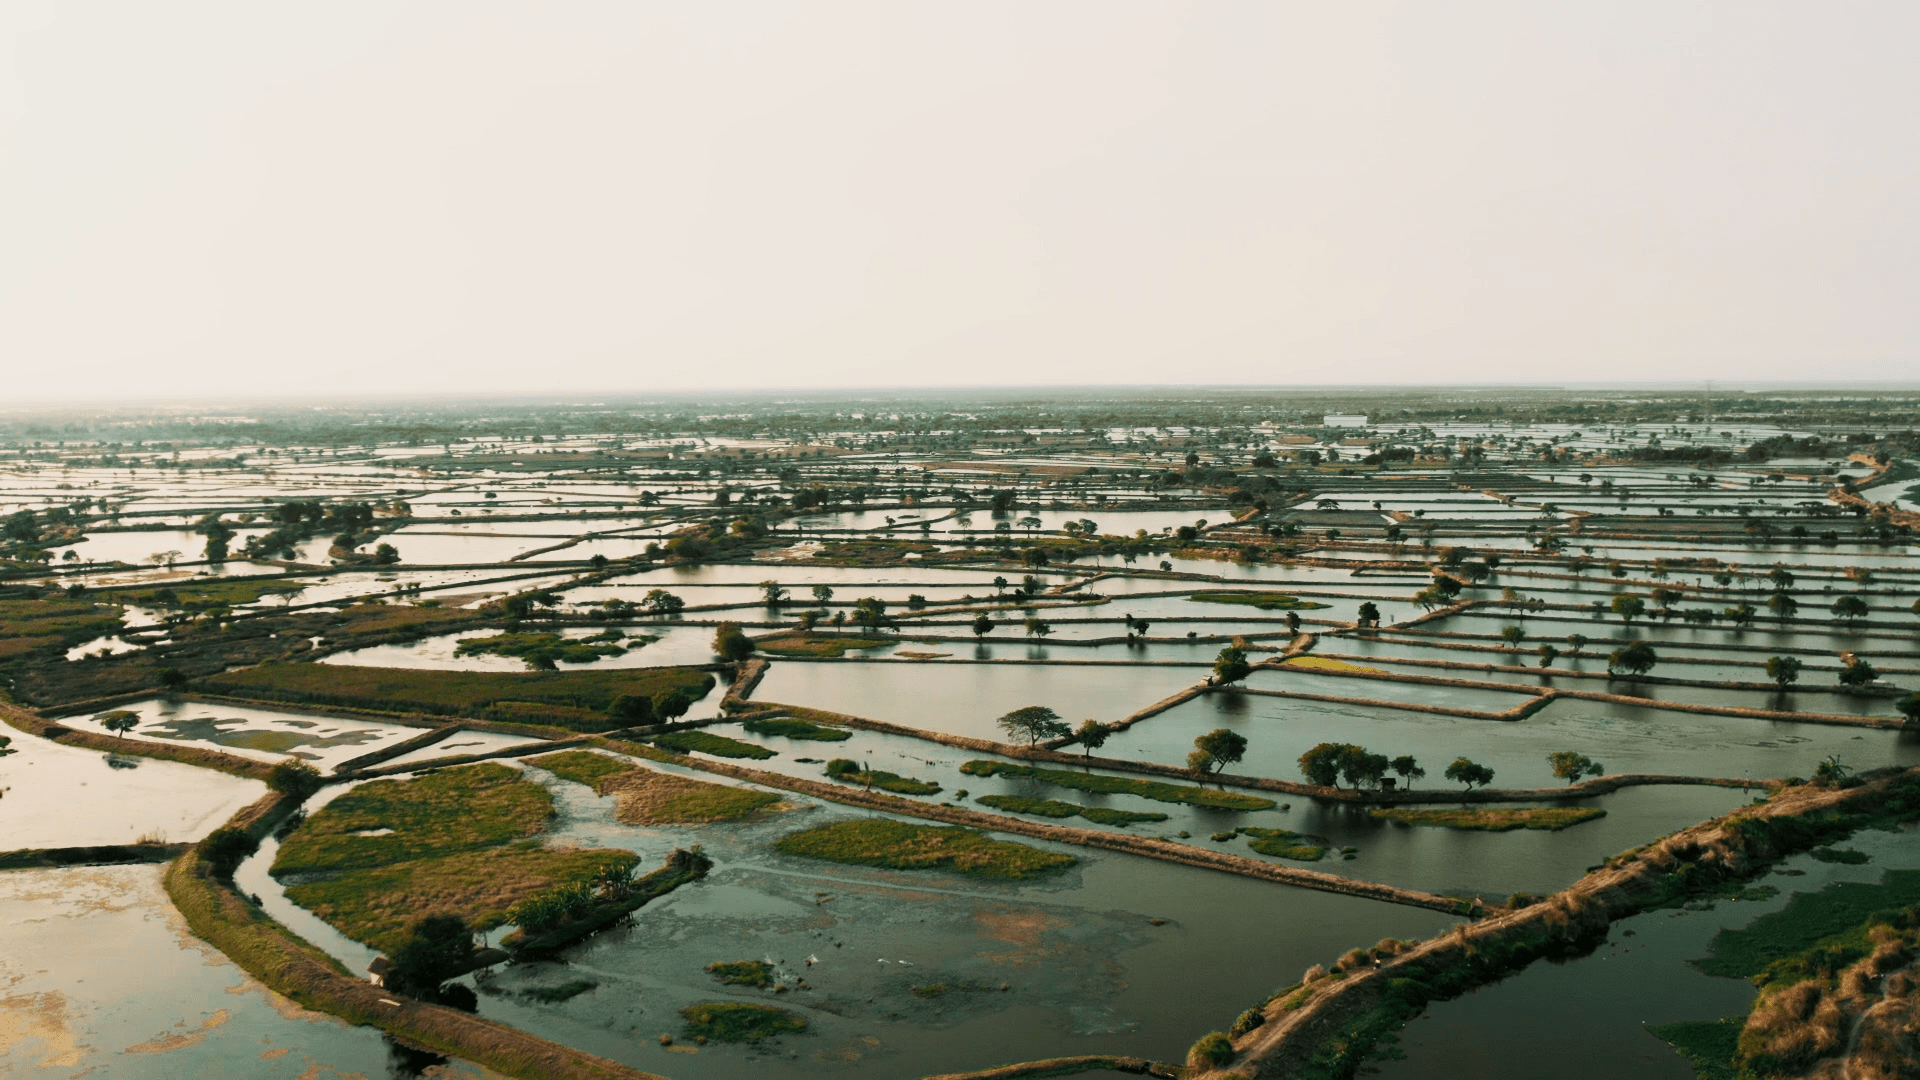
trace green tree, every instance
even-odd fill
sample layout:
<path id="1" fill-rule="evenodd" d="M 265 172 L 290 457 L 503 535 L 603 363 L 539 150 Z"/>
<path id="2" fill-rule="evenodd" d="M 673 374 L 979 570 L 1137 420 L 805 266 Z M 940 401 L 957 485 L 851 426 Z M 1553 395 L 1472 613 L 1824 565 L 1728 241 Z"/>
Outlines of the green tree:
<path id="1" fill-rule="evenodd" d="M 651 723 L 655 718 L 652 699 L 643 695 L 619 695 L 609 707 L 609 716 L 613 719 L 629 726 L 635 726 Z"/>
<path id="2" fill-rule="evenodd" d="M 177 691 L 184 690 L 188 684 L 188 680 L 185 674 L 176 668 L 168 666 L 156 669 L 155 674 L 157 681 L 162 688 L 169 691 Z"/>
<path id="3" fill-rule="evenodd" d="M 1243 680 L 1251 674 L 1251 667 L 1247 660 L 1245 652 L 1237 647 L 1229 646 L 1220 650 L 1213 667 L 1215 683 L 1225 685 Z"/>
<path id="4" fill-rule="evenodd" d="M 438 1001 L 442 996 L 442 985 L 470 968 L 475 950 L 471 934 L 461 918 L 447 914 L 426 916 L 415 924 L 409 941 L 395 952 L 383 984 L 392 991 L 426 1001 Z"/>
<path id="5" fill-rule="evenodd" d="M 1029 637 L 1044 637 L 1051 634 L 1052 629 L 1049 623 L 1037 617 L 1027 617 L 1024 622 L 1025 633 Z"/>
<path id="6" fill-rule="evenodd" d="M 1750 604 L 1744 602 L 1737 605 L 1725 608 L 1722 615 L 1737 627 L 1742 628 L 1750 626 L 1756 614 L 1755 608 Z"/>
<path id="7" fill-rule="evenodd" d="M 317 768 L 307 762 L 295 759 L 287 759 L 277 763 L 268 773 L 267 784 L 271 790 L 291 796 L 297 800 L 303 800 L 318 792 L 325 784 L 324 778 Z"/>
<path id="8" fill-rule="evenodd" d="M 1298 764 L 1301 772 L 1308 782 L 1317 786 L 1337 787 L 1345 763 L 1350 756 L 1367 753 L 1364 748 L 1351 744 L 1324 742 L 1314 746 L 1298 757 Z"/>
<path id="9" fill-rule="evenodd" d="M 1598 777 L 1604 774 L 1603 766 L 1585 755 L 1572 751 L 1551 752 L 1547 755 L 1554 777 L 1566 780 L 1571 785 L 1586 776 Z"/>
<path id="10" fill-rule="evenodd" d="M 672 615 L 683 611 L 686 605 L 684 600 L 665 590 L 656 588 L 651 590 L 643 597 L 642 605 L 649 614 L 660 615 Z"/>
<path id="11" fill-rule="evenodd" d="M 817 602 L 823 605 L 829 602 L 834 594 L 834 590 L 830 586 L 824 585 L 816 585 L 811 588 L 811 593 Z"/>
<path id="12" fill-rule="evenodd" d="M 854 621 L 869 631 L 881 630 L 893 624 L 893 620 L 886 615 L 887 606 L 885 602 L 875 597 L 865 597 L 856 602 L 853 614 Z"/>
<path id="13" fill-rule="evenodd" d="M 1084 720 L 1073 732 L 1074 739 L 1083 747 L 1083 754 L 1088 757 L 1095 751 L 1102 747 L 1115 731 L 1109 726 L 1090 718 Z"/>
<path id="14" fill-rule="evenodd" d="M 1610 672 L 1616 669 L 1624 670 L 1635 676 L 1643 675 L 1652 670 L 1658 663 L 1658 657 L 1654 650 L 1644 641 L 1636 641 L 1623 648 L 1614 651 L 1609 657 L 1608 666 Z"/>
<path id="15" fill-rule="evenodd" d="M 123 738 L 124 734 L 138 725 L 139 717 L 137 713 L 126 710 L 114 710 L 95 717 L 96 721 L 118 738 Z"/>
<path id="16" fill-rule="evenodd" d="M 1878 679 L 1878 673 L 1866 659 L 1845 654 L 1846 662 L 1837 675 L 1839 683 L 1849 689 L 1856 690 L 1866 687 Z"/>
<path id="17" fill-rule="evenodd" d="M 1611 609 L 1615 614 L 1620 615 L 1625 623 L 1631 624 L 1633 620 L 1644 614 L 1646 607 L 1644 600 L 1631 594 L 1616 594 L 1611 601 Z"/>
<path id="18" fill-rule="evenodd" d="M 1781 619 L 1792 619 L 1798 611 L 1799 603 L 1793 596 L 1784 592 L 1777 592 L 1765 603 L 1768 610 Z"/>
<path id="19" fill-rule="evenodd" d="M 1560 652 L 1556 647 L 1549 643 L 1541 643 L 1537 650 L 1540 657 L 1539 666 L 1544 669 L 1550 667 L 1558 659 Z"/>
<path id="20" fill-rule="evenodd" d="M 1390 760 L 1385 756 L 1356 747 L 1344 757 L 1341 766 L 1341 777 L 1357 789 L 1378 786 L 1391 766 Z"/>
<path id="21" fill-rule="evenodd" d="M 1194 751 L 1188 755 L 1187 766 L 1202 776 L 1221 770 L 1227 765 L 1241 761 L 1247 748 L 1247 738 L 1227 728 L 1217 728 L 1194 739 Z"/>
<path id="22" fill-rule="evenodd" d="M 978 613 L 972 624 L 972 630 L 977 639 L 982 638 L 994 629 L 996 623 L 984 612 Z"/>
<path id="23" fill-rule="evenodd" d="M 1798 681 L 1803 662 L 1795 656 L 1775 656 L 1768 659 L 1765 664 L 1765 670 L 1768 677 L 1783 689 L 1787 686 Z"/>
<path id="24" fill-rule="evenodd" d="M 1851 770 L 1840 762 L 1835 756 L 1829 756 L 1815 768 L 1814 784 L 1825 787 L 1838 787 L 1842 786 Z"/>
<path id="25" fill-rule="evenodd" d="M 1509 649 L 1516 649 L 1525 636 L 1524 630 L 1520 626 L 1510 625 L 1501 629 L 1499 637 Z"/>
<path id="26" fill-rule="evenodd" d="M 1920 690 L 1908 694 L 1895 702 L 1896 709 L 1903 714 L 1909 726 L 1920 722 Z"/>
<path id="27" fill-rule="evenodd" d="M 1409 754 L 1393 758 L 1389 764 L 1392 770 L 1402 778 L 1407 789 L 1411 790 L 1413 781 L 1422 778 L 1426 775 L 1426 771 L 1418 766 L 1416 759 Z"/>
<path id="28" fill-rule="evenodd" d="M 712 644 L 713 652 L 730 662 L 739 663 L 750 657 L 755 649 L 755 644 L 743 631 L 737 622 L 722 622 L 716 628 Z"/>
<path id="29" fill-rule="evenodd" d="M 1358 608 L 1357 626 L 1361 628 L 1369 628 L 1378 627 L 1381 617 L 1380 608 L 1372 601 L 1365 601 Z"/>
<path id="30" fill-rule="evenodd" d="M 1776 566 L 1765 576 L 1774 585 L 1777 590 L 1783 590 L 1791 588 L 1795 581 L 1794 575 L 1783 566 Z"/>
<path id="31" fill-rule="evenodd" d="M 1477 785 L 1483 787 L 1491 783 L 1495 773 L 1492 769 L 1475 763 L 1464 757 L 1458 757 L 1444 770 L 1443 775 L 1447 780 L 1463 783 L 1469 791 Z"/>
<path id="32" fill-rule="evenodd" d="M 1830 611 L 1837 619 L 1851 624 L 1868 615 L 1869 609 L 1864 599 L 1857 594 L 1846 594 L 1837 598 L 1831 606 Z"/>
<path id="33" fill-rule="evenodd" d="M 766 580 L 757 584 L 762 594 L 765 606 L 771 608 L 777 608 L 785 601 L 789 594 L 788 590 L 775 581 L 771 580 Z"/>
<path id="34" fill-rule="evenodd" d="M 1591 640 L 1584 635 L 1575 633 L 1567 635 L 1565 640 L 1570 647 L 1571 655 L 1579 655 L 1584 647 Z"/>
<path id="35" fill-rule="evenodd" d="M 1071 730 L 1052 709 L 1044 706 L 1030 705 L 1013 710 L 996 719 L 996 724 L 1011 738 L 1028 738 L 1030 745 L 1036 745 L 1039 741 L 1065 737 L 1071 734 Z"/>

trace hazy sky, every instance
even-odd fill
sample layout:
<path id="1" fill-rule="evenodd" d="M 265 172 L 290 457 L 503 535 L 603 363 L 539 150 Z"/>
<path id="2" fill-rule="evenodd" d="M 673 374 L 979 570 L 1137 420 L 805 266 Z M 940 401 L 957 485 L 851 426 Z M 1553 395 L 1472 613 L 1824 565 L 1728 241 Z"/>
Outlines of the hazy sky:
<path id="1" fill-rule="evenodd" d="M 991 2 L 364 3 L 6 2 L 0 4 L 0 399 L 202 393 L 482 392 L 1011 383 L 1298 383 L 1915 378 L 1920 352 L 1920 4 L 1844 2 L 1353 3 Z"/>

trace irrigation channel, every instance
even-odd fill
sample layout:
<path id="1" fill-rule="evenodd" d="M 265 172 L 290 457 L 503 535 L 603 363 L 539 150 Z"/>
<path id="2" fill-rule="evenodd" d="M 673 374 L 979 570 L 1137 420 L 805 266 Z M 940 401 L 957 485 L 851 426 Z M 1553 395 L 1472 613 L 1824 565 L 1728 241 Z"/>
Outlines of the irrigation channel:
<path id="1" fill-rule="evenodd" d="M 925 492 L 719 521 L 716 499 L 792 487 L 635 464 L 619 482 L 565 467 L 499 474 L 499 453 L 422 475 L 317 457 L 268 482 L 243 467 L 114 486 L 112 517 L 83 518 L 63 546 L 83 555 L 17 569 L 3 587 L 12 699 L 0 776 L 0 902 L 16 932 L 1 966 L 5 1068 L 111 1074 L 657 1076 L 1008 1076 L 1070 1071 L 1330 1076 L 1366 1063 L 1390 1076 L 1521 1076 L 1549 1050 L 1571 1058 L 1566 1076 L 1695 1074 L 1649 1026 L 1745 1015 L 1753 989 L 1686 966 L 1710 941 L 1827 885 L 1916 868 L 1909 826 L 1820 838 L 1860 860 L 1740 847 L 1744 820 L 1808 821 L 1897 803 L 1920 749 L 1906 702 L 1920 665 L 1911 606 L 1920 578 L 1908 531 L 1817 540 L 1855 496 L 1822 468 L 1726 467 L 1704 482 L 1615 458 L 1597 443 L 1577 471 L 1495 467 L 1466 484 L 1433 467 L 1363 475 L 1280 469 L 1261 509 L 1206 487 L 1173 497 L 1081 462 L 1070 492 L 1035 474 L 993 474 L 1015 510 Z M 422 914 L 460 915 L 485 951 L 429 994 L 376 983 Z M 1473 942 L 1495 951 L 1518 939 L 1563 941 L 1555 960 L 1455 979 Z M 1379 1021 L 1397 971 L 1448 989 Z M 54 505 L 48 477 L 23 466 L 3 489 L 18 508 Z M 234 518 L 231 558 L 181 550 L 221 513 Z M 1663 907 L 1689 864 L 1727 887 Z M 532 902 L 571 889 L 585 900 L 536 924 Z M 1903 466 L 1869 458 L 1851 465 L 1863 491 Z M 300 492 L 317 522 L 257 517 Z M 1216 1057 L 1188 1059 L 1196 1038 L 1231 1029 Z M 285 792 L 288 761 L 319 773 Z M 1331 777 L 1307 764 L 1330 745 Z M 1008 717 L 1047 709 L 1024 733 Z"/>

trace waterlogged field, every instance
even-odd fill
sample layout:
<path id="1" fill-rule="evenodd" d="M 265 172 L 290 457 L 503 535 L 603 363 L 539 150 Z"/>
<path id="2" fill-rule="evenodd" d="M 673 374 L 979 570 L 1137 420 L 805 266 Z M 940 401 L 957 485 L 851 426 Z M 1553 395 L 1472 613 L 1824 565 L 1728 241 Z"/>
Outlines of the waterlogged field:
<path id="1" fill-rule="evenodd" d="M 209 440 L 182 427 L 135 445 L 122 432 L 0 449 L 0 670 L 12 701 L 79 733 L 56 745 L 21 718 L 0 761 L 0 818 L 13 849 L 197 840 L 261 796 L 263 784 L 165 758 L 205 751 L 316 767 L 325 786 L 235 871 L 238 893 L 355 972 L 402 949 L 421 915 L 459 913 L 492 945 L 559 930 L 566 944 L 458 978 L 487 1019 L 663 1076 L 921 1076 L 1084 1052 L 1184 1062 L 1189 1045 L 1357 947 L 1423 937 L 1574 884 L 1607 859 L 1766 796 L 1766 782 L 1920 767 L 1911 694 L 1920 683 L 1912 441 L 1822 401 L 1702 426 L 1686 402 L 1644 395 L 1577 422 L 1519 405 L 1498 420 L 1398 401 L 1367 428 L 1325 429 L 1239 402 L 1192 424 L 1166 402 L 1090 433 L 992 403 L 925 422 L 861 406 L 742 420 L 731 407 L 632 427 L 616 413 L 389 438 L 377 417 L 338 437 Z M 463 1070 L 273 999 L 169 922 L 150 865 L 0 872 L 6 933 L 5 1069 L 130 1075 L 460 1075 Z M 1712 938 L 1823 884 L 1905 867 L 1910 833 L 1860 832 L 1825 860 L 1797 854 L 1744 895 L 1626 919 L 1594 953 L 1436 1003 L 1364 1067 L 1392 1076 L 1591 1076 L 1696 1074 L 1643 1025 L 1741 1016 L 1752 990 L 1685 966 Z M 606 860 L 649 875 L 697 848 L 713 864 L 584 929 L 580 913 L 623 896 Z M 392 796 L 484 775 L 500 788 L 410 809 Z M 137 958 L 144 999 L 103 970 L 108 946 Z M 1657 781 L 1554 797 L 1570 781 L 1623 773 Z"/>

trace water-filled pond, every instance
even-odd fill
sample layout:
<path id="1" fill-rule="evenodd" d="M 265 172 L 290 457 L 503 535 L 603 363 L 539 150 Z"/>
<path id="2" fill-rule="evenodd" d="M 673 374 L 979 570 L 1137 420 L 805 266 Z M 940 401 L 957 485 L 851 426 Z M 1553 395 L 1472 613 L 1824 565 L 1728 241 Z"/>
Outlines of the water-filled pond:
<path id="1" fill-rule="evenodd" d="M 1616 923 L 1607 940 L 1590 955 L 1560 964 L 1536 963 L 1516 976 L 1451 1001 L 1434 1004 L 1400 1033 L 1398 1048 L 1405 1057 L 1376 1064 L 1376 1075 L 1394 1080 L 1529 1080 L 1540 1075 L 1539 1062 L 1553 1061 L 1552 1075 L 1570 1080 L 1609 1080 L 1624 1076 L 1690 1080 L 1696 1071 L 1672 1049 L 1646 1030 L 1646 1026 L 1742 1015 L 1751 1005 L 1755 989 L 1743 980 L 1707 976 L 1686 962 L 1706 955 L 1709 942 L 1719 930 L 1738 928 L 1786 906 L 1794 892 L 1815 892 L 1834 881 L 1877 882 L 1886 870 L 1916 867 L 1913 828 L 1893 832 L 1863 831 L 1841 845 L 1870 854 L 1871 863 L 1852 865 L 1821 862 L 1803 854 L 1789 859 L 1760 882 L 1782 890 L 1768 901 L 1721 901 L 1709 910 L 1654 911 Z"/>
<path id="2" fill-rule="evenodd" d="M 131 843 L 147 835 L 175 842 L 196 841 L 265 793 L 264 784 L 180 763 L 61 745 L 5 728 L 14 752 L 0 760 L 0 848 L 49 848 Z"/>
<path id="3" fill-rule="evenodd" d="M 400 725 L 279 710 L 223 704 L 209 705 L 177 698 L 154 698 L 118 707 L 136 715 L 139 723 L 125 738 L 198 745 L 260 760 L 277 761 L 289 756 L 305 760 L 322 769 L 420 734 L 420 729 Z M 64 721 L 71 726 L 93 728 L 90 718 L 77 716 Z"/>
<path id="4" fill-rule="evenodd" d="M 236 1076 L 291 1079 L 327 1076 L 415 1076 L 421 1059 L 398 1049 L 376 1030 L 305 1010 L 250 978 L 209 945 L 190 935 L 160 886 L 164 867 L 140 865 L 11 871 L 0 874 L 0 926 L 10 927 L 0 959 L 0 1073 L 11 1075 L 108 1076 L 137 1080 Z M 479 1078 L 481 1071 L 461 1063 L 437 1076 Z"/>

